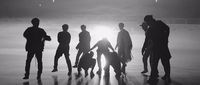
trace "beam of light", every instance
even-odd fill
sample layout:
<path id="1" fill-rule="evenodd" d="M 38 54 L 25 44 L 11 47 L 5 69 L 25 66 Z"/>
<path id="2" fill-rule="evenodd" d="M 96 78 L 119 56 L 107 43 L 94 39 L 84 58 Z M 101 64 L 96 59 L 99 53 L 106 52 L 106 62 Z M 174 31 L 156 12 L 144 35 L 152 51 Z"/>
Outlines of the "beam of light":
<path id="1" fill-rule="evenodd" d="M 53 0 L 53 4 L 55 1 L 56 0 Z"/>
<path id="2" fill-rule="evenodd" d="M 158 1 L 159 0 L 155 0 L 156 4 Z"/>

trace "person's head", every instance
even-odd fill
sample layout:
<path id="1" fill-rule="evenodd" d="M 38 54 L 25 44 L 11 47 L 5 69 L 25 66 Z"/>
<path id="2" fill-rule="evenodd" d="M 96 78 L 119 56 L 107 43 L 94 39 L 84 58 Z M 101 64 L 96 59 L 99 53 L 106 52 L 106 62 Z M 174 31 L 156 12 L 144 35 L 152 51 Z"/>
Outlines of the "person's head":
<path id="1" fill-rule="evenodd" d="M 63 31 L 67 31 L 68 29 L 68 24 L 63 24 L 62 27 Z"/>
<path id="2" fill-rule="evenodd" d="M 86 26 L 85 25 L 81 25 L 81 30 L 84 31 L 86 30 Z"/>
<path id="3" fill-rule="evenodd" d="M 119 28 L 121 31 L 124 27 L 124 23 L 119 23 Z"/>
<path id="4" fill-rule="evenodd" d="M 140 25 L 144 31 L 147 31 L 148 30 L 148 26 L 146 22 L 144 22 Z"/>
<path id="5" fill-rule="evenodd" d="M 103 37 L 102 40 L 104 41 L 108 41 L 106 37 Z"/>
<path id="6" fill-rule="evenodd" d="M 31 22 L 34 27 L 38 27 L 39 25 L 40 20 L 37 18 L 33 18 L 31 21 Z"/>
<path id="7" fill-rule="evenodd" d="M 89 53 L 91 58 L 93 57 L 94 53 L 93 51 L 89 51 L 91 52 Z"/>
<path id="8" fill-rule="evenodd" d="M 151 24 L 155 22 L 155 18 L 154 20 L 153 15 L 146 15 L 144 18 L 144 22 L 145 22 L 149 25 L 153 25 Z"/>

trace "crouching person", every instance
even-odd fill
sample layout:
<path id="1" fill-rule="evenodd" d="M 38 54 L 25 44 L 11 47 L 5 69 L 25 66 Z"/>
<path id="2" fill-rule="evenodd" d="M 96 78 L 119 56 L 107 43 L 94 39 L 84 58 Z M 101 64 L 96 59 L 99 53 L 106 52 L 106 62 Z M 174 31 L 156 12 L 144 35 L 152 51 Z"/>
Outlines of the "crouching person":
<path id="1" fill-rule="evenodd" d="M 116 52 L 111 52 L 108 54 L 110 55 L 105 58 L 106 60 L 106 65 L 104 69 L 105 69 L 105 75 L 108 75 L 109 73 L 110 66 L 112 66 L 114 70 L 115 74 L 116 73 L 115 77 L 118 79 L 120 77 L 121 73 L 121 62 L 120 58 Z"/>
<path id="2" fill-rule="evenodd" d="M 90 51 L 89 53 L 84 54 L 81 58 L 79 63 L 78 64 L 78 75 L 82 74 L 80 73 L 82 68 L 85 70 L 85 78 L 88 74 L 88 69 L 91 68 L 91 72 L 90 73 L 91 79 L 94 75 L 93 70 L 96 64 L 96 60 L 93 58 L 94 52 Z"/>

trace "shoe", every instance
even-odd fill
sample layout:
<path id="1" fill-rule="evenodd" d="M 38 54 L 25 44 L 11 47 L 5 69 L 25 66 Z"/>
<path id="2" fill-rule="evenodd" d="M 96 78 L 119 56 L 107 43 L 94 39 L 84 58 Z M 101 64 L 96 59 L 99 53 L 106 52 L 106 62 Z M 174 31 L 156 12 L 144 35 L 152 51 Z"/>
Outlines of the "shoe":
<path id="1" fill-rule="evenodd" d="M 142 73 L 147 73 L 148 71 L 149 70 L 145 70 L 140 73 L 144 74 Z"/>
<path id="2" fill-rule="evenodd" d="M 92 72 L 90 72 L 90 75 L 91 79 L 96 75 Z"/>
<path id="3" fill-rule="evenodd" d="M 57 72 L 58 70 L 57 69 L 53 69 L 52 72 Z"/>
<path id="4" fill-rule="evenodd" d="M 96 73 L 99 75 L 101 75 L 101 70 L 98 70 Z"/>
<path id="5" fill-rule="evenodd" d="M 68 76 L 71 76 L 71 72 L 68 72 Z"/>
<path id="6" fill-rule="evenodd" d="M 171 78 L 166 76 L 162 76 L 164 77 L 160 78 L 168 82 L 171 82 Z"/>
<path id="7" fill-rule="evenodd" d="M 41 76 L 37 76 L 37 80 L 41 80 Z"/>
<path id="8" fill-rule="evenodd" d="M 79 66 L 75 65 L 74 64 L 73 68 L 77 68 Z"/>
<path id="9" fill-rule="evenodd" d="M 27 76 L 26 76 L 22 78 L 25 79 L 25 80 L 30 78 Z"/>

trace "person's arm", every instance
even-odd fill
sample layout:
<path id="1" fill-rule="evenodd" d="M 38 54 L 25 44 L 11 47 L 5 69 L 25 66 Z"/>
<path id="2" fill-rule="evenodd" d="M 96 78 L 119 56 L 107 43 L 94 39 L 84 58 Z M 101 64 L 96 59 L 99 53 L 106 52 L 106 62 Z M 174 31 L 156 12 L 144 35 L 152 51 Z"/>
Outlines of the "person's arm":
<path id="1" fill-rule="evenodd" d="M 60 31 L 57 36 L 57 39 L 58 43 L 61 43 L 61 36 Z"/>
<path id="2" fill-rule="evenodd" d="M 26 29 L 23 34 L 24 37 L 27 38 L 28 38 L 28 33 L 29 35 L 28 30 L 29 29 Z"/>
<path id="3" fill-rule="evenodd" d="M 98 42 L 89 50 L 90 51 L 97 47 L 98 43 Z"/>
<path id="4" fill-rule="evenodd" d="M 69 32 L 68 35 L 68 39 L 66 43 L 69 44 L 71 40 L 71 36 Z"/>
<path id="5" fill-rule="evenodd" d="M 115 49 L 117 49 L 119 45 L 119 34 L 118 32 L 117 41 L 117 45 L 116 43 Z"/>
<path id="6" fill-rule="evenodd" d="M 147 37 L 145 37 L 145 39 L 142 49 L 142 54 L 144 54 L 144 52 L 147 46 L 148 42 Z"/>
<path id="7" fill-rule="evenodd" d="M 111 44 L 109 42 L 109 47 L 114 53 L 115 51 Z"/>

